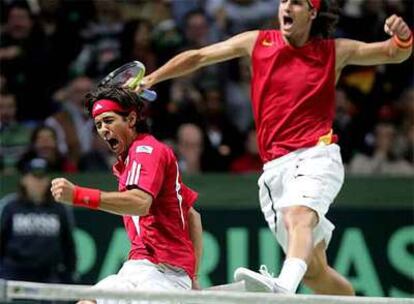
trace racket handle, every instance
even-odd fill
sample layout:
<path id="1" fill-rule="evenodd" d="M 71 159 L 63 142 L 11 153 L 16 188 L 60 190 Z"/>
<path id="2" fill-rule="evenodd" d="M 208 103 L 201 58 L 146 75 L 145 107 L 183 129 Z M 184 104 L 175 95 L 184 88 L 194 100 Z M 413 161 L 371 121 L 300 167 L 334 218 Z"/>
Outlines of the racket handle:
<path id="1" fill-rule="evenodd" d="M 144 99 L 151 102 L 156 100 L 155 99 L 157 98 L 157 94 L 156 92 L 152 90 L 145 89 L 138 95 Z"/>

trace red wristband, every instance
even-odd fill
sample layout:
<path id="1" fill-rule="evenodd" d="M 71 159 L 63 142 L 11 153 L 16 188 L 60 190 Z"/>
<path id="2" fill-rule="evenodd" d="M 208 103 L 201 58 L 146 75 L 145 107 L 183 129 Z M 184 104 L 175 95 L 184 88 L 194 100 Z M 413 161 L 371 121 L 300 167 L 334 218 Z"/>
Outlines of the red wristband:
<path id="1" fill-rule="evenodd" d="M 394 35 L 392 40 L 395 45 L 399 48 L 406 49 L 411 47 L 413 43 L 413 36 L 412 34 L 405 40 L 403 40 L 396 35 Z"/>
<path id="2" fill-rule="evenodd" d="M 73 196 L 73 205 L 78 206 L 86 207 L 91 209 L 95 209 L 99 208 L 100 204 L 100 197 L 101 191 L 97 189 L 86 188 L 77 186 L 74 187 Z"/>

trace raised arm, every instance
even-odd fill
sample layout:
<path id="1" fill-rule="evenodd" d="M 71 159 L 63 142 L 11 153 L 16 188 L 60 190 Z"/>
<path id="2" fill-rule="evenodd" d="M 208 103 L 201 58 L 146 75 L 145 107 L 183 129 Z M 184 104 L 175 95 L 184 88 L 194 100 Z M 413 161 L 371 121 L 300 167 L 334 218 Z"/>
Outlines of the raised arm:
<path id="1" fill-rule="evenodd" d="M 138 215 L 140 216 L 147 215 L 153 200 L 151 195 L 139 189 L 134 189 L 122 192 L 104 192 L 97 189 L 78 187 L 64 178 L 57 178 L 52 181 L 51 191 L 55 201 L 66 204 L 71 205 L 84 207 L 92 209 L 96 209 L 120 215 Z"/>
<path id="2" fill-rule="evenodd" d="M 202 67 L 236 58 L 250 55 L 257 37 L 259 31 L 249 31 L 237 35 L 227 40 L 199 49 L 186 51 L 179 54 L 174 57 L 154 72 L 143 78 L 140 86 L 137 90 L 148 88 L 162 81 L 188 74 Z"/>
<path id="3" fill-rule="evenodd" d="M 412 52 L 412 34 L 409 28 L 402 18 L 395 15 L 393 15 L 385 21 L 384 30 L 393 37 L 383 42 L 367 43 L 346 39 L 336 39 L 336 70 L 339 71 L 347 65 L 375 65 L 393 63 L 399 63 L 409 58 Z"/>

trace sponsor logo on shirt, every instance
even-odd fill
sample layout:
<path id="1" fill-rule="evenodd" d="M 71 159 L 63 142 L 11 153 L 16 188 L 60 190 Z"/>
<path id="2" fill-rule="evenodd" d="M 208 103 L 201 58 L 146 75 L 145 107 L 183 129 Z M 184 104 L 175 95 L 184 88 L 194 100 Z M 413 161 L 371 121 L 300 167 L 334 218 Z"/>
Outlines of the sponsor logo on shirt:
<path id="1" fill-rule="evenodd" d="M 153 147 L 144 145 L 142 146 L 138 146 L 136 149 L 136 153 L 146 153 L 151 154 L 153 150 Z"/>
<path id="2" fill-rule="evenodd" d="M 273 42 L 266 38 L 262 40 L 262 45 L 266 47 L 272 46 L 273 44 Z"/>

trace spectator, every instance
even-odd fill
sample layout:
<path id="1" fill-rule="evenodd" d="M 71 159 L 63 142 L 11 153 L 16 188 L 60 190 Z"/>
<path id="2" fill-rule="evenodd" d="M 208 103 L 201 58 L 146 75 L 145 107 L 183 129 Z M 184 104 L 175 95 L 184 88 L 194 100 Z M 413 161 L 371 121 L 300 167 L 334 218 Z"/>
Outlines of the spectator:
<path id="1" fill-rule="evenodd" d="M 207 169 L 210 171 L 227 171 L 232 160 L 242 152 L 242 138 L 239 132 L 232 124 L 225 113 L 223 96 L 222 91 L 216 88 L 209 88 L 203 94 L 205 106 L 204 121 L 204 128 L 207 134 L 208 140 L 206 147 L 207 151 L 205 160 L 208 165 Z"/>
<path id="2" fill-rule="evenodd" d="M 197 49 L 218 41 L 220 37 L 213 24 L 204 11 L 200 9 L 196 9 L 187 13 L 183 30 L 184 36 L 184 42 L 183 49 Z M 213 83 L 225 83 L 227 74 L 223 66 L 216 66 L 207 66 L 203 69 L 195 72 L 194 74 L 189 76 L 193 85 L 200 89 L 205 89 Z"/>
<path id="3" fill-rule="evenodd" d="M 247 132 L 253 121 L 253 117 L 250 96 L 250 85 L 251 75 L 249 61 L 245 58 L 240 58 L 231 62 L 235 64 L 231 66 L 234 70 L 229 73 L 229 80 L 226 85 L 226 108 L 228 116 L 232 123 L 232 124 L 236 126 L 240 132 Z"/>
<path id="4" fill-rule="evenodd" d="M 363 100 L 362 94 L 356 89 L 340 86 L 336 88 L 336 113 L 333 126 L 336 134 L 338 134 L 338 144 L 341 148 L 341 155 L 344 163 L 349 163 L 349 162 L 353 155 L 355 150 L 358 150 L 363 144 L 366 126 L 366 123 L 362 122 L 367 118 L 361 116 L 361 105 L 356 103 L 361 103 Z"/>
<path id="5" fill-rule="evenodd" d="M 27 163 L 20 181 L 20 192 L 8 201 L 2 210 L 0 218 L 0 278 L 11 280 L 29 281 L 51 283 L 71 283 L 75 272 L 76 260 L 74 241 L 72 235 L 73 224 L 72 219 L 66 208 L 59 204 L 54 204 L 49 190 L 50 186 L 50 180 L 47 176 L 47 160 L 36 158 Z"/>
<path id="6" fill-rule="evenodd" d="M 152 25 L 148 20 L 144 19 L 135 19 L 126 23 L 121 34 L 120 44 L 120 60 L 123 63 L 135 60 L 141 61 L 145 66 L 147 72 L 151 72 L 155 70 L 157 66 L 157 58 L 155 53 L 153 49 L 151 33 L 152 33 Z"/>
<path id="7" fill-rule="evenodd" d="M 213 24 L 209 21 L 208 17 L 204 11 L 200 9 L 197 9 L 190 11 L 186 14 L 185 19 L 183 30 L 185 38 L 185 48 L 187 49 L 200 48 L 219 40 L 219 36 L 215 29 Z"/>
<path id="8" fill-rule="evenodd" d="M 71 68 L 72 72 L 78 75 L 85 74 L 91 77 L 100 79 L 115 68 L 116 60 L 120 59 L 120 43 L 119 39 L 123 26 L 123 22 L 119 5 L 115 1 L 107 0 L 94 0 L 96 11 L 96 18 L 87 27 L 82 34 L 85 44 L 77 58 L 73 63 Z"/>
<path id="9" fill-rule="evenodd" d="M 200 173 L 202 169 L 201 166 L 202 164 L 201 159 L 204 148 L 203 138 L 203 133 L 200 127 L 194 124 L 188 123 L 180 126 L 177 133 L 177 151 L 178 163 L 180 168 L 183 173 L 190 174 L 195 174 Z"/>
<path id="10" fill-rule="evenodd" d="M 21 171 L 33 158 L 43 158 L 47 161 L 49 169 L 54 172 L 73 172 L 77 170 L 76 165 L 59 152 L 58 148 L 57 137 L 55 131 L 50 127 L 43 125 L 39 125 L 33 132 L 31 136 L 29 148 L 23 155 L 20 159 L 18 163 L 18 167 Z"/>
<path id="11" fill-rule="evenodd" d="M 257 140 L 256 133 L 254 127 L 252 127 L 247 134 L 245 142 L 245 153 L 238 157 L 232 162 L 230 167 L 230 171 L 234 173 L 257 173 L 262 171 L 263 165 L 259 155 L 257 144 Z"/>
<path id="12" fill-rule="evenodd" d="M 106 171 L 111 170 L 112 164 L 116 162 L 116 156 L 115 158 L 106 145 L 99 137 L 97 133 L 95 128 L 93 128 L 92 132 L 92 149 L 88 152 L 82 155 L 81 156 L 78 165 L 79 170 L 83 172 L 87 172 Z"/>
<path id="13" fill-rule="evenodd" d="M 399 102 L 396 105 L 401 115 L 399 121 L 399 126 L 401 133 L 397 141 L 398 151 L 403 158 L 408 161 L 414 166 L 414 88 L 410 88 L 403 92 Z"/>
<path id="14" fill-rule="evenodd" d="M 170 7 L 172 4 L 170 0 L 166 1 L 164 0 L 138 1 L 134 0 L 132 1 L 117 1 L 117 5 L 120 6 L 121 13 L 125 20 L 141 19 L 143 18 L 149 20 L 152 25 L 155 25 L 172 18 L 171 8 Z M 184 1 L 184 5 L 190 6 L 188 1 Z M 178 1 L 183 2 L 182 0 Z"/>
<path id="15" fill-rule="evenodd" d="M 197 0 L 193 1 L 171 0 L 170 2 L 171 12 L 172 16 L 177 24 L 181 27 L 185 26 L 184 25 L 186 15 L 190 12 L 193 11 L 197 10 L 202 9 L 202 1 Z"/>
<path id="16" fill-rule="evenodd" d="M 68 69 L 69 65 L 78 55 L 82 48 L 83 40 L 81 36 L 82 31 L 89 22 L 94 18 L 95 10 L 93 1 L 89 0 L 81 1 L 51 0 L 38 0 L 31 3 L 39 2 L 39 20 L 51 46 L 51 57 L 47 59 L 51 62 L 54 88 L 59 87 L 68 82 L 69 78 L 74 76 L 69 74 Z"/>
<path id="17" fill-rule="evenodd" d="M 7 15 L 6 23 L 0 37 L 0 61 L 2 73 L 7 78 L 7 85 L 10 92 L 16 95 L 17 105 L 17 115 L 19 120 L 42 120 L 51 112 L 51 106 L 48 97 L 50 80 L 52 81 L 49 57 L 50 57 L 49 44 L 44 33 L 37 23 L 35 18 L 31 13 L 28 7 L 16 1 L 8 10 Z"/>
<path id="18" fill-rule="evenodd" d="M 87 153 L 91 150 L 93 138 L 91 130 L 93 130 L 94 126 L 93 122 L 83 110 L 84 96 L 87 92 L 91 90 L 93 86 L 93 81 L 89 78 L 85 76 L 80 76 L 72 80 L 64 94 L 61 106 L 61 110 L 51 116 L 45 120 L 45 124 L 53 128 L 57 135 L 58 146 L 60 153 L 68 156 L 73 163 L 77 164 L 81 154 Z"/>
<path id="19" fill-rule="evenodd" d="M 389 123 L 380 123 L 376 126 L 373 141 L 374 145 L 372 155 L 366 155 L 359 153 L 354 156 L 348 168 L 350 173 L 361 174 L 393 174 L 414 176 L 414 167 L 407 161 L 401 158 L 397 158 L 393 149 L 395 147 L 396 139 L 396 131 L 395 126 Z"/>
<path id="20" fill-rule="evenodd" d="M 225 31 L 226 34 L 233 35 L 245 31 L 262 27 L 269 19 L 276 19 L 277 13 L 277 9 L 279 5 L 279 0 L 262 0 L 258 1 L 254 0 L 231 0 L 227 1 L 219 0 L 209 0 L 207 6 L 210 13 L 215 16 L 220 28 Z"/>
<path id="21" fill-rule="evenodd" d="M 0 156 L 3 163 L 1 164 L 3 174 L 10 174 L 15 172 L 17 162 L 29 144 L 30 140 L 31 129 L 25 125 L 17 122 L 16 115 L 16 101 L 14 95 L 6 93 L 0 93 L 0 100 Z"/>
<path id="22" fill-rule="evenodd" d="M 172 55 L 176 53 L 179 48 L 183 45 L 183 38 L 176 23 L 173 19 L 169 19 L 163 21 L 155 26 L 153 32 L 154 47 L 156 51 L 158 58 L 158 62 L 162 64 L 166 62 Z"/>

